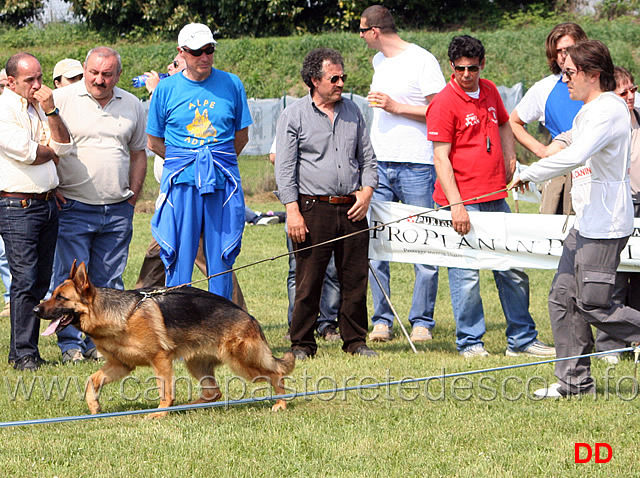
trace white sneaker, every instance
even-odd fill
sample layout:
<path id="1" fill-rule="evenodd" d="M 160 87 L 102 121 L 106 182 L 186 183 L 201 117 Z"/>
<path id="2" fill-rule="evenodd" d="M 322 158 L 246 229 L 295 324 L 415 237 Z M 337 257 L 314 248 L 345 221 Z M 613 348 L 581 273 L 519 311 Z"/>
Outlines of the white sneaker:
<path id="1" fill-rule="evenodd" d="M 522 349 L 517 349 L 507 348 L 505 355 L 510 357 L 523 356 L 542 357 L 540 358 L 556 357 L 556 352 L 555 348 L 544 343 L 536 339 L 530 344 Z"/>
<path id="2" fill-rule="evenodd" d="M 277 216 L 264 216 L 259 219 L 256 223 L 256 225 L 261 226 L 266 225 L 270 225 L 279 223 L 279 217 Z"/>
<path id="3" fill-rule="evenodd" d="M 596 356 L 596 358 L 605 362 L 610 365 L 616 365 L 619 363 L 620 359 L 620 354 L 618 353 L 612 353 L 610 354 L 605 354 Z"/>
<path id="4" fill-rule="evenodd" d="M 560 384 L 556 382 L 552 384 L 547 388 L 538 389 L 534 392 L 534 396 L 538 398 L 561 398 L 564 396 L 559 392 Z"/>
<path id="5" fill-rule="evenodd" d="M 490 355 L 484 348 L 482 344 L 476 344 L 467 347 L 460 351 L 460 355 L 466 358 L 486 357 Z"/>

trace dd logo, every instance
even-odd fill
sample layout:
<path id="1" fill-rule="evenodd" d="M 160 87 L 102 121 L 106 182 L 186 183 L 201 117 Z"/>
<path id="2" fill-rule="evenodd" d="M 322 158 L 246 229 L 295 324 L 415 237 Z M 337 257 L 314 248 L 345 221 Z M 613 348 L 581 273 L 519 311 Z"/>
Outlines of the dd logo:
<path id="1" fill-rule="evenodd" d="M 595 443 L 594 450 L 588 443 L 574 443 L 575 451 L 575 463 L 588 463 L 595 454 L 595 463 L 608 463 L 612 458 L 612 449 L 610 445 L 606 443 Z M 600 450 L 603 448 L 606 449 L 606 456 L 603 457 Z M 586 450 L 586 456 L 581 457 L 581 449 Z"/>

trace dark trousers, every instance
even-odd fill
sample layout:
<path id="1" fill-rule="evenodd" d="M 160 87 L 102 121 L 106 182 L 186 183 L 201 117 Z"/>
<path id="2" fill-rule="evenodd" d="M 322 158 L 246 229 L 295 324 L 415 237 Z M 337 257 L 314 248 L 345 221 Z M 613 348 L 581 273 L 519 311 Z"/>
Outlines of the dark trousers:
<path id="1" fill-rule="evenodd" d="M 573 228 L 565 240 L 561 257 L 556 275 L 552 284 L 549 299 L 549 310 L 555 346 L 558 358 L 591 353 L 593 346 L 593 339 L 590 324 L 617 339 L 632 342 L 640 342 L 640 312 L 632 308 L 612 301 L 615 285 L 616 271 L 620 261 L 620 254 L 628 241 L 628 237 L 617 239 L 591 239 L 580 236 L 579 232 Z M 561 385 L 560 392 L 570 394 L 592 392 L 594 388 L 593 380 L 590 374 L 590 357 L 556 362 L 555 373 Z"/>
<path id="2" fill-rule="evenodd" d="M 296 253 L 296 292 L 290 334 L 293 348 L 301 349 L 311 355 L 315 354 L 317 347 L 314 336 L 314 329 L 319 312 L 322 289 L 326 269 L 333 252 L 339 281 L 341 297 L 338 318 L 338 324 L 343 343 L 343 350 L 352 353 L 366 342 L 368 319 L 366 301 L 368 277 L 368 246 L 369 238 L 367 233 L 360 233 L 348 238 Z M 309 231 L 303 243 L 294 243 L 294 250 L 298 250 L 358 231 L 368 228 L 367 220 L 352 222 L 346 217 L 351 205 L 330 204 L 312 199 L 300 199 L 299 203 L 301 212 Z"/>
<path id="3" fill-rule="evenodd" d="M 58 229 L 58 212 L 55 200 L 23 200 L 16 198 L 0 198 L 0 232 L 5 244 L 6 253 L 12 277 L 10 292 L 11 304 L 11 329 L 9 362 L 16 361 L 25 356 L 39 357 L 38 344 L 40 320 L 36 318 L 33 309 L 43 298 L 49 288 Z"/>

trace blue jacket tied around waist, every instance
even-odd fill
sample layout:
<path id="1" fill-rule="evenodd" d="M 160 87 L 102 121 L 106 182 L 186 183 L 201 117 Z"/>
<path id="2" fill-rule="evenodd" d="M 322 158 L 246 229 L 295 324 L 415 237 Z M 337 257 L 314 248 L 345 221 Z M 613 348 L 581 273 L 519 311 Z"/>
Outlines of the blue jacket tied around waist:
<path id="1" fill-rule="evenodd" d="M 178 259 L 176 251 L 178 245 L 176 215 L 180 215 L 186 226 L 199 233 L 198 224 L 202 224 L 202 219 L 195 218 L 193 212 L 187 209 L 188 202 L 183 200 L 184 188 L 173 188 L 177 184 L 184 184 L 194 186 L 205 201 L 206 194 L 223 193 L 221 216 L 221 251 L 208 251 L 208 253 L 219 253 L 224 264 L 230 269 L 240 251 L 242 234 L 244 226 L 244 199 L 236 157 L 232 142 L 221 145 L 215 145 L 213 151 L 207 147 L 195 150 L 167 146 L 159 196 L 156 202 L 156 211 L 151 221 L 152 232 L 161 249 L 160 255 L 167 269 Z"/>

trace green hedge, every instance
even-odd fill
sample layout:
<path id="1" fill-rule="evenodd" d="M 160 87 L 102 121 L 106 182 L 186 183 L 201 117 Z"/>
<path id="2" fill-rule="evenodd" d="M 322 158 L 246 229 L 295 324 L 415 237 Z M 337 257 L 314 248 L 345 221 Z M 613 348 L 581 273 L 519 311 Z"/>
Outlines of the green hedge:
<path id="1" fill-rule="evenodd" d="M 302 59 L 310 49 L 321 46 L 331 47 L 343 52 L 349 77 L 347 88 L 358 94 L 367 94 L 372 74 L 371 61 L 374 51 L 368 50 L 363 40 L 355 33 L 331 33 L 327 34 L 252 39 L 248 38 L 221 40 L 215 59 L 216 67 L 237 73 L 244 82 L 249 97 L 266 98 L 277 97 L 285 93 L 297 96 L 304 94 L 305 90 L 299 75 Z M 142 99 L 147 92 L 133 89 L 130 84 L 130 78 L 150 69 L 165 71 L 166 66 L 176 53 L 176 42 L 159 41 L 156 37 L 141 38 L 137 41 L 105 36 L 80 25 L 53 24 L 43 29 L 34 27 L 0 30 L 0 42 L 4 47 L 0 60 L 3 64 L 15 52 L 26 50 L 40 58 L 47 84 L 52 85 L 51 73 L 55 62 L 67 56 L 82 60 L 90 48 L 103 44 L 114 46 L 121 54 L 123 61 L 123 73 L 119 86 L 135 93 Z M 548 74 L 544 53 L 544 40 L 552 25 L 563 19 L 555 18 L 531 25 L 518 25 L 494 31 L 459 30 L 454 32 L 401 32 L 402 37 L 428 49 L 438 58 L 446 77 L 451 73 L 446 58 L 448 44 L 454 35 L 466 33 L 476 36 L 482 40 L 487 51 L 487 66 L 483 76 L 497 83 L 510 86 L 524 80 L 526 88 Z M 612 21 L 580 20 L 590 38 L 603 40 L 610 48 L 615 63 L 626 67 L 640 77 L 640 28 L 632 18 L 622 18 Z"/>

